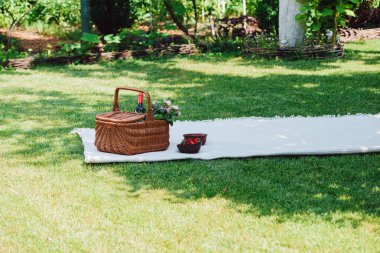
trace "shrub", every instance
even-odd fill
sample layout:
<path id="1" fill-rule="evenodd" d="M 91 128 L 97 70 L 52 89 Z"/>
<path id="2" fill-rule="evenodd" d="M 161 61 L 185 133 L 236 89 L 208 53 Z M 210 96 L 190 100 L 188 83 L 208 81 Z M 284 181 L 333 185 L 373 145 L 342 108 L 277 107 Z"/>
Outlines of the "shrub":
<path id="1" fill-rule="evenodd" d="M 32 11 L 29 16 L 27 20 L 29 24 L 41 21 L 47 24 L 51 24 L 54 23 L 59 25 L 72 26 L 76 26 L 80 24 L 80 1 L 76 0 L 67 0 L 63 1 L 57 0 L 40 0 L 37 5 Z"/>
<path id="2" fill-rule="evenodd" d="M 10 59 L 26 57 L 29 54 L 26 52 L 21 52 L 18 46 L 16 41 L 12 39 L 11 42 L 11 43 L 8 49 L 6 49 L 6 39 L 4 36 L 0 35 L 0 69 L 1 69 L 3 65 L 4 67 L 9 59 Z"/>
<path id="3" fill-rule="evenodd" d="M 120 29 L 125 28 L 130 28 L 133 24 L 136 18 L 131 1 L 132 0 L 90 0 L 91 18 L 94 23 L 99 31 L 103 34 L 113 34 L 117 33 Z"/>
<path id="4" fill-rule="evenodd" d="M 380 0 L 362 0 L 360 4 L 358 9 L 355 12 L 356 16 L 354 17 L 350 17 L 349 21 L 348 22 L 348 26 L 351 28 L 363 28 L 380 27 Z"/>
<path id="5" fill-rule="evenodd" d="M 254 16 L 258 19 L 260 28 L 267 31 L 268 32 L 274 32 L 278 30 L 279 10 L 279 0 L 259 0 L 255 3 L 256 7 L 254 11 Z"/>
<path id="6" fill-rule="evenodd" d="M 355 15 L 354 11 L 356 10 L 360 3 L 360 0 L 333 0 L 335 1 L 327 0 L 320 1 L 318 0 L 299 0 L 303 5 L 301 8 L 301 13 L 296 15 L 296 19 L 304 23 L 306 27 L 306 36 L 308 39 L 315 40 L 317 43 L 324 42 L 323 40 L 326 40 L 332 44 L 336 43 L 337 39 L 337 32 L 339 27 L 346 27 L 347 25 L 346 21 L 348 17 L 354 17 Z M 327 33 L 327 30 L 331 31 L 332 34 Z"/>

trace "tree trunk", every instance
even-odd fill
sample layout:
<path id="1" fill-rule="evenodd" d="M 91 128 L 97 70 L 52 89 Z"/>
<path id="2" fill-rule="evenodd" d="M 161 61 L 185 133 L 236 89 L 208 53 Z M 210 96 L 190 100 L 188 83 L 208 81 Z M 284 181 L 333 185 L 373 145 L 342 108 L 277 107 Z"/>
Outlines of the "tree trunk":
<path id="1" fill-rule="evenodd" d="M 28 10 L 24 13 L 17 19 L 10 10 L 6 9 L 1 9 L 6 12 L 11 16 L 12 21 L 7 32 L 6 40 L 5 51 L 7 51 L 10 49 L 11 45 L 11 34 L 13 29 L 28 15 L 37 4 L 39 0 L 38 0 L 32 4 Z"/>
<path id="2" fill-rule="evenodd" d="M 334 23 L 333 34 L 331 40 L 331 44 L 335 44 L 337 39 L 338 25 L 340 13 L 338 11 L 336 6 L 334 16 Z M 342 0 L 340 0 L 338 4 L 338 6 L 342 5 Z"/>
<path id="3" fill-rule="evenodd" d="M 167 11 L 172 19 L 173 21 L 179 29 L 187 35 L 187 36 L 192 37 L 189 33 L 188 30 L 180 21 L 176 16 L 168 0 L 164 0 L 163 2 Z"/>
<path id="4" fill-rule="evenodd" d="M 216 35 L 215 30 L 215 26 L 214 19 L 212 15 L 209 15 L 209 20 L 211 29 L 212 37 L 213 38 L 215 38 Z"/>
<path id="5" fill-rule="evenodd" d="M 81 29 L 82 33 L 90 33 L 90 9 L 89 0 L 81 0 Z"/>
<path id="6" fill-rule="evenodd" d="M 197 7 L 196 2 L 196 0 L 192 0 L 193 7 L 194 13 L 195 22 L 194 33 L 194 38 L 196 38 L 197 34 L 198 17 Z"/>
<path id="7" fill-rule="evenodd" d="M 15 24 L 11 24 L 11 25 L 7 32 L 6 38 L 5 51 L 8 51 L 11 47 L 11 34 L 13 29 L 13 25 Z"/>
<path id="8" fill-rule="evenodd" d="M 151 1 L 153 0 L 148 0 L 149 6 L 149 16 L 150 20 L 149 21 L 149 31 L 152 32 L 153 30 L 153 23 L 152 8 L 152 3 Z"/>
<path id="9" fill-rule="evenodd" d="M 289 47 L 293 47 L 298 46 L 303 44 L 305 33 L 305 26 L 297 21 L 296 21 L 295 17 L 300 11 L 301 4 L 296 0 L 280 0 L 279 17 L 279 39 L 281 44 Z"/>
<path id="10" fill-rule="evenodd" d="M 243 20 L 244 24 L 243 22 L 244 29 L 247 29 L 247 21 L 246 14 L 247 16 L 246 9 L 246 0 L 243 0 L 243 16 L 245 16 L 244 21 Z"/>

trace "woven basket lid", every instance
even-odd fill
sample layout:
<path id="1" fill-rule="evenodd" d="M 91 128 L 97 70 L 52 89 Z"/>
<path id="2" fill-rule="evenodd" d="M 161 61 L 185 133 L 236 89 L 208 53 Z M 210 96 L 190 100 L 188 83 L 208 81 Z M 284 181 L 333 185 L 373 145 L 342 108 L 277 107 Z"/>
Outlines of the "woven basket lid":
<path id="1" fill-rule="evenodd" d="M 99 120 L 107 122 L 120 123 L 130 123 L 137 122 L 141 120 L 145 120 L 146 116 L 146 114 L 137 113 L 131 112 L 122 112 L 119 111 L 115 112 L 110 112 L 96 115 L 96 119 Z"/>

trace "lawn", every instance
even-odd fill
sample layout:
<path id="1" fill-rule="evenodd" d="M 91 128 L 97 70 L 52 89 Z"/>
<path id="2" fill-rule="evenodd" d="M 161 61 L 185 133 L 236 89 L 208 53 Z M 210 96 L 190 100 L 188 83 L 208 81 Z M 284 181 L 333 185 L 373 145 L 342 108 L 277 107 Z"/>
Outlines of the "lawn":
<path id="1" fill-rule="evenodd" d="M 380 113 L 380 40 L 346 44 L 347 56 L 343 59 L 312 61 L 251 60 L 230 56 L 203 56 L 129 60 L 91 65 L 41 66 L 29 71 L 0 71 L 0 252 L 82 251 L 87 252 L 254 252 L 378 252 L 380 248 L 380 154 L 329 156 L 280 157 L 241 159 L 223 159 L 212 161 L 184 161 L 130 164 L 87 165 L 83 163 L 82 146 L 78 137 L 67 133 L 75 127 L 94 127 L 94 114 L 111 110 L 114 86 L 131 86 L 149 90 L 154 99 L 170 97 L 181 106 L 184 120 L 192 120 L 250 116 L 272 117 L 297 115 L 310 116 L 367 113 Z M 136 94 L 124 95 L 122 104 L 129 104 L 129 108 L 136 106 Z"/>

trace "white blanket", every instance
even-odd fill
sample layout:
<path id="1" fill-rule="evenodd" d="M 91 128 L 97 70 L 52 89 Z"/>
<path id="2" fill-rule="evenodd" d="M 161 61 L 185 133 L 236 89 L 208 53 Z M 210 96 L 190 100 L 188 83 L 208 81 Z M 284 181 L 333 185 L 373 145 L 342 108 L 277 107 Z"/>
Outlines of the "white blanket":
<path id="1" fill-rule="evenodd" d="M 170 146 L 166 151 L 146 153 L 130 156 L 99 152 L 94 145 L 94 129 L 76 129 L 71 132 L 81 136 L 84 147 L 85 163 L 135 162 L 148 162 L 187 159 L 199 159 L 208 160 L 225 157 L 230 158 L 261 156 L 288 155 L 312 155 L 357 153 L 380 152 L 380 114 L 376 115 L 359 115 L 337 116 L 270 118 L 245 118 L 223 119 L 204 121 L 177 121 L 170 129 Z M 183 154 L 178 151 L 177 145 L 183 139 L 182 135 L 186 133 L 199 133 L 208 133 L 207 141 L 198 154 Z"/>

